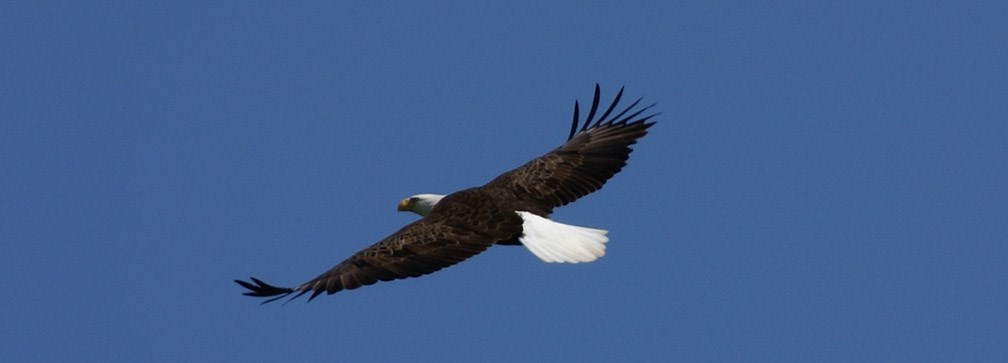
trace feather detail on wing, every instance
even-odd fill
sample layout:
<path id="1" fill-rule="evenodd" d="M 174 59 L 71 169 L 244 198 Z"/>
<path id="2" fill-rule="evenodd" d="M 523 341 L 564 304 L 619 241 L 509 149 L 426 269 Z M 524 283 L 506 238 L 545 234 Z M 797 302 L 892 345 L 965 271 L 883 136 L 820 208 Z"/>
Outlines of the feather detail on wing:
<path id="1" fill-rule="evenodd" d="M 647 133 L 647 129 L 655 123 L 647 121 L 658 114 L 639 116 L 653 105 L 631 112 L 642 99 L 637 100 L 616 115 L 610 116 L 623 95 L 622 87 L 611 104 L 597 120 L 593 119 L 599 106 L 600 90 L 597 84 L 592 105 L 587 118 L 579 130 L 579 105 L 575 103 L 573 124 L 568 140 L 565 144 L 517 168 L 502 174 L 484 186 L 513 194 L 517 201 L 516 210 L 526 210 L 547 217 L 553 208 L 565 205 L 601 188 L 605 182 L 624 167 L 634 144 Z"/>
<path id="2" fill-rule="evenodd" d="M 309 301 L 323 293 L 331 294 L 383 281 L 416 277 L 434 272 L 462 261 L 483 251 L 495 243 L 515 239 L 521 233 L 522 219 L 512 211 L 502 211 L 491 204 L 487 205 L 489 199 L 471 188 L 445 197 L 427 217 L 406 226 L 379 242 L 358 252 L 315 278 L 293 288 L 275 287 L 252 277 L 252 282 L 234 280 L 240 285 L 250 290 L 245 295 L 260 297 L 273 297 L 262 303 L 270 302 L 295 293 L 292 299 L 311 292 Z"/>

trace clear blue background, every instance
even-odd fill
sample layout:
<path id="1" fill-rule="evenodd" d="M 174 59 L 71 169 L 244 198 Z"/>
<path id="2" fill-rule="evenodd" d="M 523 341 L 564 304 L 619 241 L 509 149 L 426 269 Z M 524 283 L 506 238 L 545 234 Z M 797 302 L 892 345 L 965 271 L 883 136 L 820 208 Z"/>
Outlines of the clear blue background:
<path id="1" fill-rule="evenodd" d="M 377 4 L 89 3 L 0 5 L 0 292 L 0 361 L 711 361 L 1005 361 L 1008 357 L 1008 192 L 1008 27 L 1008 7 L 1002 4 L 907 2 L 881 5 L 874 2 L 729 4 L 596 2 L 480 4 L 466 2 Z M 422 192 L 448 192 L 479 184 L 565 141 L 573 100 L 589 101 L 596 81 L 608 99 L 624 84 L 629 98 L 644 96 L 663 112 L 628 164 L 603 190 L 555 213 L 559 221 L 611 230 L 608 255 L 593 264 L 543 264 L 522 248 L 496 247 L 459 265 L 423 278 L 384 283 L 303 303 L 259 305 L 231 280 L 256 276 L 283 286 L 303 282 L 417 217 L 394 212 L 399 198 Z"/>

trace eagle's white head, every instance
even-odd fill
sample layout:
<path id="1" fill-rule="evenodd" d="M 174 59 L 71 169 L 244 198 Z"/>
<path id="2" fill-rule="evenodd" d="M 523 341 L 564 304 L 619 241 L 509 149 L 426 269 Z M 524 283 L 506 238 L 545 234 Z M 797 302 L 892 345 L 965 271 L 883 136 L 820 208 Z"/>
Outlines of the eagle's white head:
<path id="1" fill-rule="evenodd" d="M 431 194 L 419 194 L 401 200 L 398 204 L 397 211 L 410 211 L 422 216 L 427 216 L 433 208 L 445 195 Z"/>

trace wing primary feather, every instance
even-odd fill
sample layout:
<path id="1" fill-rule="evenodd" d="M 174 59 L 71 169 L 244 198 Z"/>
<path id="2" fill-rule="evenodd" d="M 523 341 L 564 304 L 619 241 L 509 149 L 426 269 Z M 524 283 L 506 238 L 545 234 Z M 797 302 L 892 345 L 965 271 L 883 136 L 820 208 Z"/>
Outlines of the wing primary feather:
<path id="1" fill-rule="evenodd" d="M 285 294 L 283 295 L 277 296 L 266 300 L 260 303 L 260 305 L 266 304 L 283 298 L 290 294 Z"/>
<path id="2" fill-rule="evenodd" d="M 652 118 L 661 114 L 661 112 L 659 112 L 643 117 L 634 122 L 638 122 L 643 123 L 645 128 L 647 128 L 654 124 L 654 122 L 646 122 Z"/>
<path id="3" fill-rule="evenodd" d="M 287 294 L 293 291 L 292 289 L 288 288 L 283 288 L 271 285 L 253 277 L 249 278 L 258 286 L 253 286 L 244 281 L 240 284 L 245 287 L 249 288 L 254 291 L 248 294 L 257 294 L 254 296 L 272 296 L 282 294 Z"/>
<path id="4" fill-rule="evenodd" d="M 621 112 L 612 118 L 607 124 L 612 124 L 617 120 L 619 119 L 625 114 L 632 109 L 641 101 L 642 101 L 643 97 L 636 99 L 631 105 L 630 105 Z"/>
<path id="5" fill-rule="evenodd" d="M 244 281 L 235 279 L 234 281 L 243 287 L 250 290 L 257 290 L 256 286 Z M 254 292 L 246 292 L 242 295 L 253 296 Z"/>
<path id="6" fill-rule="evenodd" d="M 577 127 L 579 123 L 579 105 L 577 100 L 576 99 L 575 103 L 573 115 L 573 120 L 568 140 L 572 139 L 575 134 L 577 130 Z"/>
<path id="7" fill-rule="evenodd" d="M 289 295 L 295 291 L 294 289 L 288 288 L 277 287 L 264 282 L 256 278 L 252 277 L 251 279 L 253 283 L 239 280 L 233 280 L 237 283 L 250 291 L 243 293 L 247 296 L 262 297 L 273 297 L 263 302 L 263 303 L 267 303 L 282 298 Z"/>
<path id="8" fill-rule="evenodd" d="M 600 98 L 600 87 L 597 82 L 594 92 L 592 105 L 588 115 L 584 124 L 581 130 L 582 131 L 586 130 L 591 124 L 598 107 Z"/>
<path id="9" fill-rule="evenodd" d="M 301 290 L 299 293 L 295 294 L 285 302 L 285 304 L 296 299 L 310 291 L 311 290 Z"/>
<path id="10" fill-rule="evenodd" d="M 624 89 L 624 85 L 618 92 L 611 104 L 608 108 L 596 122 L 596 126 L 602 123 L 607 117 L 614 109 L 621 99 Z"/>
<path id="11" fill-rule="evenodd" d="M 308 303 L 321 294 L 326 290 L 324 289 L 316 289 L 309 297 L 307 300 Z"/>
<path id="12" fill-rule="evenodd" d="M 657 104 L 652 104 L 647 106 L 620 120 L 613 123 L 617 124 L 621 124 L 625 123 L 631 119 L 632 119 L 650 108 L 656 105 Z"/>

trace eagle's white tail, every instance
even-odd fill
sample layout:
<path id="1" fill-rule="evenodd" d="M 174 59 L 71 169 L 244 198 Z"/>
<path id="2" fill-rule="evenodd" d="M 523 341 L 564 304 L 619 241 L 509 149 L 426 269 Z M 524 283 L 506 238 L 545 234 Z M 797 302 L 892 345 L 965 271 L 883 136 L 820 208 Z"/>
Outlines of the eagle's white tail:
<path id="1" fill-rule="evenodd" d="M 604 230 L 563 224 L 525 211 L 516 212 L 523 218 L 523 234 L 518 240 L 537 257 L 546 262 L 565 262 L 569 263 L 590 262 L 604 255 L 608 231 Z"/>

